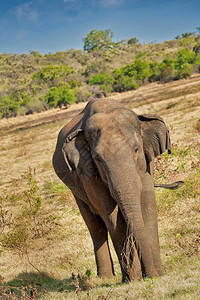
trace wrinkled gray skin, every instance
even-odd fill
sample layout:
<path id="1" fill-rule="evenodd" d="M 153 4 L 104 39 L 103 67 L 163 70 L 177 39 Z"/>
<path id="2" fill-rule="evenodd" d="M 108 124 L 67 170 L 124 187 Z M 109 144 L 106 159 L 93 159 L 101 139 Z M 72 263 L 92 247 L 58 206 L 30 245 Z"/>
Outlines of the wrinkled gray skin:
<path id="1" fill-rule="evenodd" d="M 108 243 L 108 233 L 109 231 L 122 271 L 122 281 L 145 277 L 162 276 L 164 272 L 161 263 L 158 235 L 157 216 L 152 170 L 154 158 L 167 150 L 170 151 L 170 140 L 168 131 L 164 122 L 158 115 L 137 115 L 132 111 L 123 107 L 115 101 L 110 99 L 94 99 L 87 104 L 83 111 L 64 127 L 60 131 L 55 152 L 53 158 L 53 164 L 56 174 L 72 191 L 84 220 L 90 232 L 93 243 L 97 267 L 97 274 L 102 277 L 108 277 L 114 275 L 114 269 Z"/>

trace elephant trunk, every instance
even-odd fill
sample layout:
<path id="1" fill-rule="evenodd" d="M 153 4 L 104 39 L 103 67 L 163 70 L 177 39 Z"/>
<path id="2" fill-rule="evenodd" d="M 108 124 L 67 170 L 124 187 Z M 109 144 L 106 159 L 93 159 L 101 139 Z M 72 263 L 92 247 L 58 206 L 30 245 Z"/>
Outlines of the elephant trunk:
<path id="1" fill-rule="evenodd" d="M 153 261 L 152 252 L 150 246 L 143 219 L 140 200 L 141 196 L 142 186 L 141 181 L 133 161 L 126 162 L 126 164 L 122 163 L 114 168 L 108 166 L 108 182 L 110 191 L 112 196 L 118 204 L 127 225 L 127 230 L 126 239 L 122 253 L 122 257 L 125 265 L 126 271 L 130 268 L 134 257 L 134 248 L 136 247 L 138 256 L 140 260 L 143 276 L 148 277 L 152 277 L 156 275 Z"/>

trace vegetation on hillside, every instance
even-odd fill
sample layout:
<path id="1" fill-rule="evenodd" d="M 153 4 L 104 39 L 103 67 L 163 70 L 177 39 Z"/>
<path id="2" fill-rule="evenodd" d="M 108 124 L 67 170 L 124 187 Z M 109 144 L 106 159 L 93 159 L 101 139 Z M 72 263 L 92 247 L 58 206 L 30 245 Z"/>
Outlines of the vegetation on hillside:
<path id="1" fill-rule="evenodd" d="M 51 107 L 57 107 L 66 106 L 74 102 L 86 101 L 94 96 L 100 97 L 103 94 L 114 92 L 120 92 L 135 89 L 148 82 L 159 81 L 167 82 L 172 80 L 176 80 L 189 77 L 193 73 L 200 72 L 200 36 L 193 33 L 186 33 L 178 36 L 173 40 L 162 43 L 141 45 L 137 39 L 133 38 L 116 43 L 112 41 L 113 33 L 109 29 L 104 31 L 92 30 L 83 40 L 84 46 L 84 50 L 79 50 L 71 49 L 53 54 L 47 54 L 43 55 L 36 51 L 32 51 L 28 54 L 0 54 L 0 117 L 7 117 L 26 114 L 45 110 Z"/>

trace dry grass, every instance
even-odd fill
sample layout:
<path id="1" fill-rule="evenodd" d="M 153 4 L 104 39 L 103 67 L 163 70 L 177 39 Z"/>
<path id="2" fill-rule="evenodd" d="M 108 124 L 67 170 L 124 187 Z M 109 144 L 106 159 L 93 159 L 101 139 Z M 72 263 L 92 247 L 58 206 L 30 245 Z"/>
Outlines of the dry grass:
<path id="1" fill-rule="evenodd" d="M 52 169 L 51 160 L 55 145 L 58 131 L 77 111 L 77 107 L 68 112 L 52 112 L 31 116 L 28 122 L 22 118 L 11 121 L 5 121 L 6 125 L 2 125 L 0 140 L 0 273 L 4 285 L 0 287 L 0 298 L 4 299 L 1 293 L 8 287 L 7 292 L 11 290 L 11 299 L 18 299 L 22 296 L 21 291 L 25 289 L 27 297 L 31 297 L 31 288 L 35 288 L 34 292 L 37 299 L 166 299 L 198 299 L 200 291 L 200 233 L 199 229 L 200 219 L 200 209 L 199 205 L 200 191 L 200 154 L 199 117 L 200 113 L 199 78 L 192 78 L 188 80 L 159 85 L 155 83 L 145 86 L 137 91 L 113 96 L 139 113 L 156 113 L 163 116 L 170 129 L 173 145 L 172 155 L 164 154 L 156 160 L 155 171 L 155 179 L 159 182 L 167 182 L 177 180 L 185 180 L 185 185 L 179 190 L 175 191 L 157 190 L 157 200 L 159 215 L 159 231 L 162 259 L 167 276 L 122 285 L 120 271 L 113 248 L 111 249 L 116 267 L 116 277 L 107 280 L 97 278 L 95 274 L 96 270 L 91 239 L 70 191 L 58 180 Z M 56 118 L 57 114 L 61 117 Z"/>

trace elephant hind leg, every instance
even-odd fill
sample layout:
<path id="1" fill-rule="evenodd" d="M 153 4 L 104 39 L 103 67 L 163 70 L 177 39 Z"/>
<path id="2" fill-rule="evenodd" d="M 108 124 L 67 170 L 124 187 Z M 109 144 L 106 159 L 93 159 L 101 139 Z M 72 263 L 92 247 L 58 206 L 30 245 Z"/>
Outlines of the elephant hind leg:
<path id="1" fill-rule="evenodd" d="M 110 277 L 114 275 L 114 268 L 108 243 L 108 232 L 105 224 L 101 217 L 99 215 L 93 214 L 88 205 L 86 204 L 81 200 L 77 197 L 75 196 L 76 201 L 83 218 L 87 226 L 91 236 L 93 242 L 94 248 L 95 257 L 97 268 L 97 275 L 100 277 Z"/>

